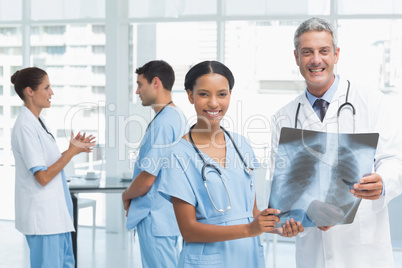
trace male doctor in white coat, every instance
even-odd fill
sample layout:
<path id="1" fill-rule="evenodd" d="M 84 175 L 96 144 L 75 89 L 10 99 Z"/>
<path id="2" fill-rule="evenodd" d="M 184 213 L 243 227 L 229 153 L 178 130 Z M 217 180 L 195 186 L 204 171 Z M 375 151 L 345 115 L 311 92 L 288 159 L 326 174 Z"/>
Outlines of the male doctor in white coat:
<path id="1" fill-rule="evenodd" d="M 294 53 L 296 62 L 307 85 L 306 91 L 278 111 L 273 117 L 272 148 L 272 160 L 274 160 L 279 140 L 280 131 L 282 127 L 296 127 L 301 129 L 337 133 L 379 133 L 379 139 L 372 173 L 363 178 L 359 178 L 359 183 L 354 184 L 349 193 L 362 200 L 353 223 L 343 225 L 312 227 L 307 229 L 296 238 L 296 262 L 298 268 L 342 268 L 347 267 L 360 268 L 380 268 L 394 267 L 393 256 L 391 244 L 387 203 L 401 193 L 402 177 L 401 179 L 402 161 L 400 155 L 402 151 L 400 134 L 392 125 L 383 94 L 378 90 L 370 90 L 364 87 L 360 87 L 338 75 L 334 75 L 334 65 L 338 62 L 340 50 L 336 42 L 336 35 L 332 25 L 327 21 L 317 18 L 312 18 L 303 22 L 295 32 L 294 41 L 295 49 Z M 314 105 L 316 99 L 324 99 L 328 105 L 326 113 Z M 338 118 L 337 114 L 338 108 L 347 101 L 355 107 L 355 115 L 353 115 L 351 107 L 344 107 Z M 328 209 L 322 208 L 322 213 L 329 213 Z"/>

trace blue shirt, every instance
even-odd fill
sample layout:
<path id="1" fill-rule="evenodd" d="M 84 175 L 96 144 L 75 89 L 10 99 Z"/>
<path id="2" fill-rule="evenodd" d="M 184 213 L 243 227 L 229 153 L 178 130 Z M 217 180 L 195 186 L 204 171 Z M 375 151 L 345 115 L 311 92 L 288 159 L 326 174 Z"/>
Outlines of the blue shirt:
<path id="1" fill-rule="evenodd" d="M 203 162 L 190 143 L 183 139 L 171 149 L 170 163 L 162 177 L 159 187 L 159 193 L 169 200 L 173 197 L 180 199 L 193 206 L 195 210 L 197 221 L 202 223 L 216 225 L 231 225 L 248 224 L 253 221 L 253 212 L 255 197 L 255 177 L 254 172 L 250 175 L 245 172 L 244 165 L 229 138 L 225 133 L 226 147 L 226 162 L 224 168 L 206 153 L 200 152 L 207 163 L 215 166 L 222 172 L 222 179 L 213 169 L 205 168 L 206 182 L 208 186 L 208 192 L 202 178 Z M 258 236 L 219 242 L 205 243 L 184 243 L 180 256 L 178 267 L 220 267 L 224 268 L 233 267 L 247 267 L 260 268 L 264 267 L 264 250 Z M 240 153 L 250 168 L 258 168 L 259 164 L 248 141 L 240 135 L 231 133 Z M 231 209 L 223 213 L 218 212 L 214 207 L 218 209 L 226 209 L 231 202 Z M 222 180 L 226 181 L 227 193 Z"/>
<path id="2" fill-rule="evenodd" d="M 133 180 L 143 171 L 145 171 L 152 175 L 156 176 L 155 181 L 150 190 L 145 195 L 132 199 L 128 214 L 126 227 L 129 229 L 136 227 L 139 222 L 150 214 L 152 222 L 152 234 L 155 236 L 174 236 L 180 234 L 177 224 L 172 204 L 162 197 L 157 191 L 158 186 L 160 182 L 161 173 L 164 172 L 163 168 L 167 161 L 168 157 L 168 152 L 173 145 L 180 141 L 188 129 L 187 123 L 185 117 L 178 107 L 167 106 L 151 123 L 144 136 L 134 169 Z"/>
<path id="3" fill-rule="evenodd" d="M 329 103 L 331 103 L 333 97 L 338 87 L 339 81 L 339 76 L 335 74 L 335 78 L 333 83 L 331 86 L 325 93 L 321 98 L 318 98 L 313 95 L 306 89 L 306 96 L 309 102 L 313 108 L 315 112 L 319 117 L 320 115 L 319 108 L 314 106 L 313 106 L 316 100 L 319 99 L 323 99 Z"/>

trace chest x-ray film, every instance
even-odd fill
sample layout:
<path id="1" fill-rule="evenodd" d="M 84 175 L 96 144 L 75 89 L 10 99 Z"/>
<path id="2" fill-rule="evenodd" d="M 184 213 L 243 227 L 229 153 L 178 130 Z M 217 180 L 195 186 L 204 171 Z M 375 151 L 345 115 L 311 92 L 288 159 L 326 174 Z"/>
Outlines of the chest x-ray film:
<path id="1" fill-rule="evenodd" d="M 360 178 L 372 173 L 374 158 L 379 136 L 377 133 L 349 134 L 328 133 L 289 128 L 282 128 L 277 153 L 269 203 L 269 207 L 281 210 L 280 218 L 281 222 L 277 227 L 281 225 L 292 218 L 296 221 L 300 221 L 304 227 L 323 226 L 329 226 L 352 223 L 361 200 L 355 197 L 350 191 Z"/>

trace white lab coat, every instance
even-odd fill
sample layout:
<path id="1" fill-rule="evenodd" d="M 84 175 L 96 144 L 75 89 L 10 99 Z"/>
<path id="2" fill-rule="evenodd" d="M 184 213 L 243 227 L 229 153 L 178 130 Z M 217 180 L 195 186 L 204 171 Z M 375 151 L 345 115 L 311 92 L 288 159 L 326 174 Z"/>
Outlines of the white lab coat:
<path id="1" fill-rule="evenodd" d="M 43 235 L 63 233 L 67 232 L 74 231 L 73 223 L 68 211 L 63 188 L 61 172 L 45 186 L 41 186 L 32 174 L 30 170 L 32 167 L 43 166 L 49 167 L 61 157 L 61 154 L 54 139 L 44 130 L 39 121 L 26 106 L 22 106 L 21 111 L 15 123 L 12 133 L 11 143 L 15 161 L 15 223 L 16 229 L 26 235 Z"/>
<path id="2" fill-rule="evenodd" d="M 298 268 L 342 268 L 347 267 L 360 268 L 379 268 L 394 267 L 391 243 L 387 203 L 402 192 L 402 179 L 400 175 L 402 168 L 402 161 L 400 155 L 402 151 L 400 134 L 395 127 L 398 117 L 389 118 L 383 95 L 380 91 L 359 87 L 352 82 L 350 87 L 349 100 L 354 106 L 356 110 L 355 121 L 355 133 L 376 132 L 380 134 L 375 159 L 374 169 L 383 179 L 385 186 L 385 195 L 376 201 L 362 200 L 353 224 L 333 226 L 330 230 L 324 232 L 315 227 L 307 229 L 296 238 L 296 262 Z M 280 131 L 282 127 L 294 127 L 297 107 L 301 102 L 298 118 L 297 128 L 309 130 L 332 132 L 338 132 L 337 115 L 338 107 L 345 102 L 347 89 L 347 80 L 340 79 L 339 85 L 329 107 L 323 122 L 318 119 L 304 92 L 293 101 L 278 111 L 273 118 L 272 144 L 273 150 L 271 161 L 273 167 L 274 159 L 279 140 Z M 344 108 L 341 113 L 339 120 L 339 133 L 353 133 L 353 123 L 351 110 Z"/>

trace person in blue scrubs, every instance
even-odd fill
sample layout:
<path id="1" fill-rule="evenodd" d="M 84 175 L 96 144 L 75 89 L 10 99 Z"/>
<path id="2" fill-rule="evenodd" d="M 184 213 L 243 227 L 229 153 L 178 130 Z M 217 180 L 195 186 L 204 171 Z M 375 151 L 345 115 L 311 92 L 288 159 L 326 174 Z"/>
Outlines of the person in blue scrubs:
<path id="1" fill-rule="evenodd" d="M 175 78 L 174 72 L 171 66 L 164 61 L 158 60 L 149 62 L 136 70 L 138 87 L 136 92 L 139 96 L 143 106 L 151 106 L 156 114 L 148 126 L 142 141 L 138 157 L 135 164 L 132 184 L 123 192 L 122 197 L 124 208 L 127 212 L 127 229 L 137 228 L 140 244 L 141 258 L 143 267 L 176 267 L 178 262 L 180 232 L 177 225 L 172 204 L 159 195 L 157 191 L 166 158 L 165 154 L 166 149 L 177 143 L 188 129 L 185 117 L 178 107 L 172 103 L 171 92 Z"/>
<path id="2" fill-rule="evenodd" d="M 277 215 L 280 211 L 272 208 L 259 211 L 256 204 L 255 179 L 253 172 L 259 165 L 252 148 L 247 140 L 240 135 L 227 132 L 221 127 L 220 123 L 229 106 L 231 94 L 234 83 L 234 78 L 230 70 L 222 63 L 215 61 L 204 61 L 191 68 L 185 78 L 185 85 L 190 103 L 194 105 L 197 116 L 197 121 L 179 143 L 170 148 L 169 163 L 163 176 L 158 191 L 166 198 L 172 202 L 180 230 L 185 242 L 180 257 L 178 267 L 229 267 L 265 267 L 263 247 L 260 242 L 258 235 L 264 232 L 275 232 L 281 235 L 289 237 L 296 235 L 304 229 L 302 225 L 291 220 L 281 228 L 273 228 L 279 221 Z"/>
<path id="3" fill-rule="evenodd" d="M 75 267 L 75 262 L 72 248 L 71 233 L 74 229 L 72 217 L 73 213 L 71 197 L 67 185 L 63 169 L 74 156 L 82 152 L 90 152 L 95 144 L 94 137 L 78 134 L 74 137 L 72 132 L 69 148 L 61 155 L 55 140 L 44 120 L 40 115 L 43 108 L 50 108 L 53 92 L 50 86 L 49 77 L 45 71 L 36 67 L 21 69 L 12 75 L 11 80 L 17 93 L 24 103 L 13 128 L 11 142 L 15 163 L 15 228 L 25 235 L 30 251 L 30 263 L 32 268 L 41 268 L 45 267 L 58 268 Z"/>

